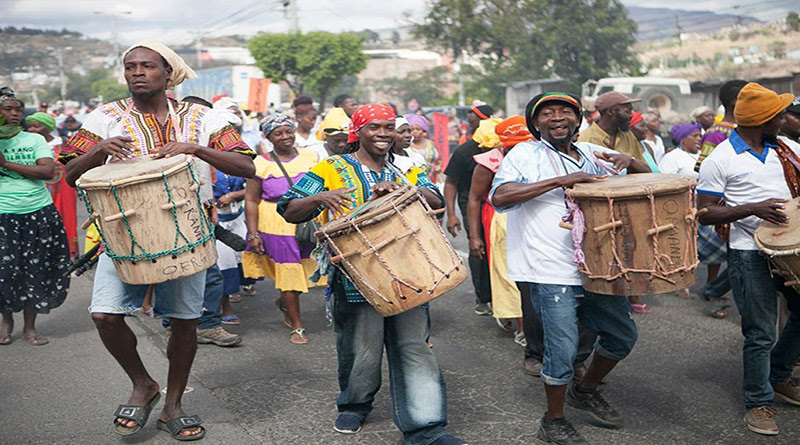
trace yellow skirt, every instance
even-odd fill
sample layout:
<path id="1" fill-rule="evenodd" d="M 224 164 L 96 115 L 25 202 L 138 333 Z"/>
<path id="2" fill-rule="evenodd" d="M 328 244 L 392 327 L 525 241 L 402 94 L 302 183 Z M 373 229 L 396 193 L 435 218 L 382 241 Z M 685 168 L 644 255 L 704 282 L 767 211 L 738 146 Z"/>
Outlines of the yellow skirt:
<path id="1" fill-rule="evenodd" d="M 322 277 L 319 282 L 315 283 L 307 280 L 315 271 L 317 267 L 316 261 L 312 259 L 302 259 L 302 264 L 283 264 L 275 263 L 272 259 L 265 255 L 260 255 L 250 252 L 243 252 L 242 261 L 242 265 L 244 272 L 244 276 L 248 278 L 256 278 L 267 277 L 275 282 L 275 288 L 281 291 L 294 291 L 302 293 L 307 293 L 310 287 L 327 285 L 327 281 L 326 277 Z"/>
<path id="2" fill-rule="evenodd" d="M 492 296 L 492 308 L 494 317 L 503 319 L 518 318 L 522 317 L 521 296 L 514 282 L 508 280 L 508 269 L 506 248 L 507 244 L 506 229 L 507 214 L 494 212 L 491 223 L 490 234 L 490 276 Z"/>

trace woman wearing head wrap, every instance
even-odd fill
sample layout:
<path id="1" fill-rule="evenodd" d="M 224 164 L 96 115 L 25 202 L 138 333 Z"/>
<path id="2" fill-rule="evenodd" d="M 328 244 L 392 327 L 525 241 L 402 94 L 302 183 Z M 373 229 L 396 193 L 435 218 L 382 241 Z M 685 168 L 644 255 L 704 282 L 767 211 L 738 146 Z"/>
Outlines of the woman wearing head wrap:
<path id="1" fill-rule="evenodd" d="M 407 119 L 401 116 L 396 118 L 395 131 L 396 134 L 392 151 L 395 156 L 394 163 L 397 167 L 406 166 L 405 170 L 401 167 L 401 171 L 407 171 L 412 165 L 424 170 L 427 165 L 425 158 L 420 154 L 414 151 L 409 148 L 413 140 L 413 136 L 411 132 L 411 127 Z M 401 157 L 409 159 L 407 161 L 401 159 Z"/>
<path id="2" fill-rule="evenodd" d="M 286 222 L 276 211 L 276 204 L 280 198 L 291 187 L 290 183 L 295 184 L 319 161 L 316 153 L 295 146 L 295 122 L 284 114 L 273 114 L 261 120 L 261 131 L 274 147 L 272 152 L 255 159 L 256 177 L 247 181 L 245 206 L 247 227 L 248 249 L 243 254 L 244 276 L 250 278 L 268 277 L 273 280 L 281 295 L 274 303 L 284 314 L 284 322 L 291 331 L 289 341 L 295 344 L 305 344 L 309 342 L 300 318 L 299 297 L 301 293 L 307 293 L 309 287 L 315 285 L 308 280 L 316 268 L 316 262 L 309 256 L 315 246 L 299 243 L 296 237 L 297 225 Z"/>
<path id="3" fill-rule="evenodd" d="M 426 167 L 425 171 L 432 181 L 436 182 L 437 176 L 441 169 L 440 157 L 437 149 L 433 142 L 427 137 L 430 133 L 430 124 L 428 120 L 424 115 L 414 114 L 408 114 L 404 116 L 408 123 L 411 129 L 411 133 L 413 138 L 409 149 L 423 156 L 426 161 Z"/>
<path id="4" fill-rule="evenodd" d="M 712 109 L 706 106 L 701 106 L 692 110 L 690 113 L 691 118 L 697 123 L 701 125 L 703 133 L 714 125 L 716 117 L 716 115 Z"/>
<path id="5" fill-rule="evenodd" d="M 384 346 L 387 352 L 394 418 L 397 425 L 403 432 L 406 444 L 458 445 L 464 442 L 446 433 L 446 395 L 442 376 L 435 357 L 426 342 L 430 322 L 427 304 L 390 317 L 383 317 L 375 311 L 339 269 L 325 266 L 328 262 L 323 260 L 320 264 L 329 275 L 334 301 L 333 306 L 338 362 L 338 378 L 340 392 L 337 398 L 338 415 L 334 427 L 338 432 L 353 434 L 358 432 L 372 409 L 372 401 L 381 386 L 381 364 Z M 320 216 L 324 222 L 345 215 L 348 209 L 362 205 L 373 196 L 382 196 L 396 189 L 403 183 L 416 187 L 433 208 L 442 208 L 443 201 L 438 189 L 419 168 L 413 166 L 404 173 L 388 162 L 395 135 L 395 114 L 390 107 L 380 104 L 361 105 L 353 114 L 348 139 L 350 143 L 346 154 L 333 156 L 319 163 L 285 194 L 277 208 L 287 221 L 298 223 Z"/>
<path id="6" fill-rule="evenodd" d="M 77 215 L 77 195 L 75 190 L 66 183 L 63 164 L 55 162 L 55 176 L 46 183 L 54 203 L 62 219 L 67 236 L 70 256 L 74 258 L 78 254 Z M 56 128 L 55 119 L 47 113 L 37 112 L 26 117 L 27 131 L 44 137 L 55 158 L 62 152 L 62 139 L 52 135 Z"/>
<path id="7" fill-rule="evenodd" d="M 334 107 L 330 110 L 322 121 L 316 134 L 316 138 L 323 142 L 318 144 L 309 146 L 310 149 L 316 152 L 319 156 L 320 161 L 334 155 L 343 153 L 347 143 L 350 120 L 343 108 Z"/>
<path id="8" fill-rule="evenodd" d="M 521 345 L 525 345 L 525 336 L 522 323 L 522 310 L 520 293 L 515 284 L 507 279 L 506 240 L 506 214 L 496 213 L 487 198 L 494 175 L 506 153 L 519 143 L 534 140 L 522 116 L 513 116 L 501 122 L 492 119 L 482 120 L 472 137 L 485 152 L 472 156 L 477 164 L 472 174 L 467 213 L 470 255 L 479 258 L 487 257 L 490 273 L 492 310 L 493 314 L 501 328 L 507 331 L 512 329 L 511 319 L 517 319 L 517 333 L 514 340 Z"/>
<path id="9" fill-rule="evenodd" d="M 634 111 L 630 122 L 630 129 L 641 145 L 642 155 L 644 160 L 648 165 L 653 173 L 659 173 L 657 163 L 655 160 L 653 151 L 650 145 L 645 143 L 647 135 L 647 127 L 642 114 L 638 112 Z"/>
<path id="10" fill-rule="evenodd" d="M 45 181 L 50 180 L 54 174 L 53 154 L 43 137 L 37 134 L 22 131 L 20 124 L 24 107 L 21 101 L 17 100 L 10 89 L 4 87 L 0 92 L 0 241 L 0 310 L 2 317 L 0 328 L 0 345 L 11 344 L 14 325 L 13 312 L 24 311 L 24 325 L 21 336 L 31 345 L 43 345 L 49 343 L 48 339 L 38 334 L 35 325 L 37 314 L 46 313 L 61 305 L 66 298 L 70 280 L 64 273 L 69 265 L 69 253 L 66 237 L 61 219 L 47 190 Z"/>

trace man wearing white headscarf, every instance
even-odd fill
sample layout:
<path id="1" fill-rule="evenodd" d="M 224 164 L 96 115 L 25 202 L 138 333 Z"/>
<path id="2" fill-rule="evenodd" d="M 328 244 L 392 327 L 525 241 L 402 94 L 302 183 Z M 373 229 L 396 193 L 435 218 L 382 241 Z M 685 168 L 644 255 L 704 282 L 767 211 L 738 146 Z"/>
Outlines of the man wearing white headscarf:
<path id="1" fill-rule="evenodd" d="M 132 97 L 101 105 L 89 114 L 81 130 L 69 139 L 58 159 L 66 165 L 66 180 L 71 186 L 85 172 L 97 166 L 141 156 L 165 157 L 180 154 L 191 155 L 225 173 L 247 178 L 255 174 L 252 159 L 255 155 L 240 138 L 234 129 L 220 113 L 200 105 L 168 99 L 165 90 L 173 88 L 185 79 L 197 76 L 177 54 L 159 42 L 145 41 L 130 47 L 123 55 L 124 78 Z M 121 281 L 109 257 L 104 253 L 98 261 L 91 303 L 89 310 L 105 347 L 119 363 L 132 381 L 133 391 L 127 403 L 119 407 L 114 415 L 115 432 L 125 436 L 139 433 L 160 397 L 160 386 L 148 373 L 136 348 L 136 336 L 124 320 L 126 315 L 137 315 L 149 285 L 129 285 Z M 198 328 L 198 318 L 202 315 L 204 294 L 211 268 L 180 279 L 154 285 L 156 315 L 171 320 L 171 334 L 167 348 L 167 356 L 170 363 L 165 404 L 158 420 L 158 428 L 169 431 L 174 438 L 184 440 L 201 438 L 205 433 L 198 416 L 187 416 L 181 406 L 181 399 L 197 348 L 198 336 L 213 334 Z M 201 199 L 210 203 L 212 199 L 210 184 L 205 190 L 201 188 Z"/>

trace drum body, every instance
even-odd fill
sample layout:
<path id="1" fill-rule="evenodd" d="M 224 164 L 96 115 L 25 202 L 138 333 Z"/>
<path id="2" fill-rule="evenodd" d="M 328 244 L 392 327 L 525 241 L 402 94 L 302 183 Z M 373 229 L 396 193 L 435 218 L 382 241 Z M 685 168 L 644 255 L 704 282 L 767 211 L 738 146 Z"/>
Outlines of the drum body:
<path id="1" fill-rule="evenodd" d="M 800 198 L 796 198 L 786 204 L 784 210 L 789 217 L 788 225 L 780 226 L 763 220 L 755 232 L 754 240 L 761 251 L 768 255 L 773 266 L 777 273 L 786 279 L 785 285 L 794 287 L 800 293 Z"/>
<path id="2" fill-rule="evenodd" d="M 323 225 L 316 234 L 320 241 L 327 242 L 333 256 L 330 260 L 341 268 L 371 305 L 383 316 L 392 316 L 413 308 L 434 299 L 460 284 L 467 278 L 469 270 L 447 240 L 434 212 L 413 187 L 404 186 L 394 192 L 366 203 L 347 215 Z"/>
<path id="3" fill-rule="evenodd" d="M 599 182 L 577 184 L 566 193 L 579 204 L 585 219 L 585 235 L 582 245 L 586 260 L 580 267 L 584 289 L 598 294 L 630 296 L 667 293 L 689 287 L 696 282 L 696 268 L 698 264 L 695 198 L 695 180 L 680 175 L 660 174 L 637 174 L 611 177 Z"/>
<path id="4" fill-rule="evenodd" d="M 170 158 L 152 159 L 145 157 L 105 165 L 88 171 L 75 183 L 85 194 L 90 217 L 98 225 L 109 256 L 113 261 L 121 281 L 130 284 L 153 284 L 185 277 L 207 269 L 216 263 L 217 255 L 212 227 L 199 199 L 199 183 L 192 158 L 182 154 Z"/>

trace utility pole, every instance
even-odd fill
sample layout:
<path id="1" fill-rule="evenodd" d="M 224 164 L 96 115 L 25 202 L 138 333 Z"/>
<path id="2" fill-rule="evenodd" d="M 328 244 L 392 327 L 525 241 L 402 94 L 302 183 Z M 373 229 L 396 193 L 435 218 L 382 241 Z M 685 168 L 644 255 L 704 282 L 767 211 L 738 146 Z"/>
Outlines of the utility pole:
<path id="1" fill-rule="evenodd" d="M 289 9 L 289 33 L 294 33 L 299 31 L 299 22 L 297 6 L 297 0 L 284 0 L 283 6 Z"/>
<path id="2" fill-rule="evenodd" d="M 682 47 L 682 39 L 681 37 L 683 33 L 683 29 L 680 24 L 679 22 L 679 18 L 678 14 L 675 14 L 676 27 L 677 31 L 677 37 L 679 45 L 679 47 Z"/>
<path id="3" fill-rule="evenodd" d="M 119 58 L 120 54 L 119 42 L 116 24 L 118 15 L 128 15 L 132 14 L 132 11 L 113 12 L 96 11 L 92 12 L 97 15 L 106 15 L 111 17 L 111 26 L 112 42 L 114 54 L 114 74 L 119 76 L 121 66 Z"/>
<path id="4" fill-rule="evenodd" d="M 60 86 L 60 97 L 62 102 L 65 101 L 67 92 L 67 81 L 64 70 L 63 55 L 64 49 L 71 49 L 71 47 L 64 48 L 56 48 L 56 55 L 58 63 L 59 70 Z"/>

